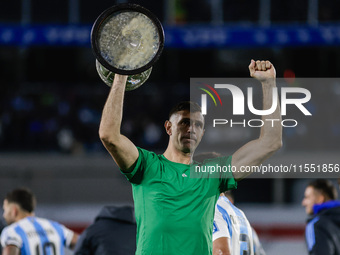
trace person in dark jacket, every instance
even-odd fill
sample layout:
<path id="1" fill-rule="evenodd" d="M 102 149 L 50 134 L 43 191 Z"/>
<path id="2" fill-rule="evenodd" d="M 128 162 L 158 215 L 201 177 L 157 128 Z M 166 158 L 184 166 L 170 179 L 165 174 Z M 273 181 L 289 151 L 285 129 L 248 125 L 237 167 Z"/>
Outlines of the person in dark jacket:
<path id="1" fill-rule="evenodd" d="M 79 255 L 134 255 L 136 250 L 136 224 L 133 207 L 129 206 L 104 206 L 96 218 L 93 224 L 92 224 L 82 233 L 76 246 L 74 254 Z"/>
<path id="2" fill-rule="evenodd" d="M 309 183 L 305 190 L 304 198 L 302 204 L 305 208 L 306 212 L 310 217 L 307 222 L 305 234 L 307 246 L 310 255 L 340 255 L 340 201 L 335 200 L 337 197 L 337 193 L 335 188 L 329 180 L 318 179 Z"/>

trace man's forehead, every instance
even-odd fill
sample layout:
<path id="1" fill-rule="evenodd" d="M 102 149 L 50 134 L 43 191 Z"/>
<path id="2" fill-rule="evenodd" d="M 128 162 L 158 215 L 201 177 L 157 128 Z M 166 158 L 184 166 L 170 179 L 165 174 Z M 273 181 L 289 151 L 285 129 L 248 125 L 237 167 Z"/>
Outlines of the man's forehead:
<path id="1" fill-rule="evenodd" d="M 200 113 L 202 112 L 192 112 L 185 110 L 181 110 L 183 111 L 179 111 L 173 114 L 173 116 L 177 116 L 180 119 L 184 118 L 188 118 L 192 120 L 199 120 L 203 121 L 204 119 L 202 114 Z"/>
<path id="2" fill-rule="evenodd" d="M 6 199 L 4 199 L 3 202 L 3 206 L 8 206 L 9 204 L 8 200 Z"/>
<path id="3" fill-rule="evenodd" d="M 307 190 L 309 194 L 316 196 L 322 194 L 322 193 L 321 191 L 317 189 L 312 186 L 308 186 L 306 190 L 306 192 Z"/>
<path id="4" fill-rule="evenodd" d="M 307 186 L 305 190 L 305 193 L 309 194 L 313 194 L 315 191 L 315 189 L 311 186 Z"/>

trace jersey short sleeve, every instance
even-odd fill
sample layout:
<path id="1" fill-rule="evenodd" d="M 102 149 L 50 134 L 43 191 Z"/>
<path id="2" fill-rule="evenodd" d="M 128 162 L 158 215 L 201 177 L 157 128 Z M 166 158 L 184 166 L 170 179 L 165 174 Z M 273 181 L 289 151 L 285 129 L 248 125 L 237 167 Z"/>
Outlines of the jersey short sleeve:
<path id="1" fill-rule="evenodd" d="M 225 220 L 224 220 L 223 216 L 219 210 L 215 210 L 215 213 L 213 225 L 213 241 L 214 241 L 219 238 L 224 237 L 230 238 L 230 234 L 228 229 L 228 225 L 227 225 Z"/>
<path id="2" fill-rule="evenodd" d="M 74 232 L 63 225 L 60 225 L 61 228 L 63 232 L 65 244 L 66 247 L 70 247 L 71 243 L 73 238 Z"/>
<path id="3" fill-rule="evenodd" d="M 231 162 L 232 160 L 232 156 L 228 156 L 230 157 L 223 157 L 219 158 L 220 162 L 219 164 L 222 166 L 225 166 L 228 170 L 227 172 L 223 172 L 221 173 L 220 182 L 220 186 L 219 188 L 221 193 L 228 190 L 236 189 L 237 187 L 237 183 L 235 179 L 234 178 L 232 171 L 232 166 Z"/>
<path id="4" fill-rule="evenodd" d="M 13 228 L 5 227 L 2 232 L 1 235 L 1 243 L 2 247 L 5 247 L 9 245 L 13 245 L 21 249 L 23 242 L 20 236 Z"/>
<path id="5" fill-rule="evenodd" d="M 139 155 L 136 161 L 131 168 L 127 171 L 121 171 L 125 176 L 131 183 L 138 184 L 142 181 L 144 173 L 146 169 L 148 164 L 152 163 L 152 161 L 158 156 L 154 153 L 141 148 L 137 147 L 137 149 L 139 153 Z"/>

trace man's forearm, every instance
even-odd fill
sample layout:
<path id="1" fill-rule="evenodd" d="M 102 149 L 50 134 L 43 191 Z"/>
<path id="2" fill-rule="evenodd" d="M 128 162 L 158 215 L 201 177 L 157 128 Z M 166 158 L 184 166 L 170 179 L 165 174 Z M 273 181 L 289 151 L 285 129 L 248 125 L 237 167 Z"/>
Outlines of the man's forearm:
<path id="1" fill-rule="evenodd" d="M 282 128 L 281 123 L 282 119 L 281 116 L 279 99 L 277 98 L 276 108 L 274 112 L 268 115 L 262 115 L 263 126 L 261 127 L 260 136 L 259 138 L 264 140 L 264 142 L 268 143 L 268 146 L 273 147 L 276 151 L 276 149 L 281 147 L 282 141 Z M 263 98 L 263 111 L 271 108 L 273 104 L 273 89 L 276 88 L 276 82 L 275 77 L 262 82 Z"/>
<path id="2" fill-rule="evenodd" d="M 276 103 L 273 100 L 273 89 L 276 88 L 276 80 L 275 82 L 276 72 L 274 66 L 268 61 L 256 61 L 252 60 L 249 66 L 250 76 L 260 81 L 262 85 L 263 97 L 263 111 L 269 110 L 269 112 L 273 111 L 272 113 L 262 116 L 263 124 L 261 128 L 259 137 L 247 143 L 235 152 L 232 157 L 232 165 L 238 170 L 232 174 L 236 180 L 241 180 L 251 173 L 240 171 L 242 166 L 258 166 L 267 159 L 282 146 L 282 135 L 281 116 L 278 97 L 275 97 Z M 273 105 L 276 109 L 271 109 Z"/>
<path id="3" fill-rule="evenodd" d="M 116 74 L 114 81 L 107 100 L 105 104 L 100 125 L 99 132 L 100 138 L 106 148 L 122 171 L 129 170 L 134 163 L 137 159 L 139 155 L 139 153 L 136 147 L 128 138 L 121 134 L 121 128 L 123 107 L 123 103 L 125 91 L 127 76 L 124 76 Z"/>
<path id="4" fill-rule="evenodd" d="M 114 80 L 113 84 L 103 110 L 102 117 L 99 130 L 100 138 L 105 141 L 111 141 L 119 138 L 122 119 L 123 106 L 123 102 L 125 91 L 125 86 L 127 77 L 125 76 L 116 74 Z"/>

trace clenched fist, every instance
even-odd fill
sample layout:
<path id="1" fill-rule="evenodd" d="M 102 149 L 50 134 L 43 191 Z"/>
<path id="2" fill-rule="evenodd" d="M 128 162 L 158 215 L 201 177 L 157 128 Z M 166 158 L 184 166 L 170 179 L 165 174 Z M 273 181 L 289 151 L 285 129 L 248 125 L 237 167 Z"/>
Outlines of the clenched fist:
<path id="1" fill-rule="evenodd" d="M 251 62 L 249 66 L 250 76 L 262 82 L 269 81 L 267 80 L 272 79 L 276 77 L 276 71 L 273 65 L 270 61 L 266 61 L 262 60 L 263 61 L 257 60 L 256 62 L 253 60 L 251 60 Z"/>

